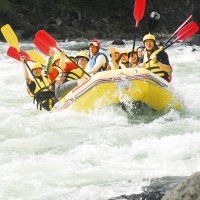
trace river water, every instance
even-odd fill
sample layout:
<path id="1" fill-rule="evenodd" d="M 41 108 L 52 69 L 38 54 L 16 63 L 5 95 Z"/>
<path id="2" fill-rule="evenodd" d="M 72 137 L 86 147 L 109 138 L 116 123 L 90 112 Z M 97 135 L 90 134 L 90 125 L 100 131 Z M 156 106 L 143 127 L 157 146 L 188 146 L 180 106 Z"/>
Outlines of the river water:
<path id="1" fill-rule="evenodd" d="M 198 51 L 191 52 L 194 47 L 178 44 L 167 50 L 174 69 L 172 83 L 174 90 L 180 97 L 186 106 L 180 113 L 173 110 L 165 114 L 150 114 L 129 116 L 119 108 L 109 108 L 89 114 L 79 113 L 66 110 L 59 112 L 51 113 L 44 111 L 38 111 L 27 93 L 21 63 L 10 58 L 6 54 L 8 46 L 6 43 L 0 43 L 0 134 L 0 199 L 5 200 L 81 200 L 104 200 L 126 194 L 139 193 L 142 186 L 148 185 L 151 178 L 157 178 L 165 176 L 188 176 L 200 169 L 200 92 L 200 65 L 199 48 L 195 47 Z M 26 50 L 34 48 L 32 44 L 26 43 L 20 43 L 20 48 Z M 59 42 L 59 46 L 68 48 L 77 42 Z M 126 41 L 126 45 L 119 48 L 131 47 L 131 41 Z M 106 50 L 110 41 L 103 41 L 103 46 Z M 66 50 L 70 54 L 76 52 Z"/>

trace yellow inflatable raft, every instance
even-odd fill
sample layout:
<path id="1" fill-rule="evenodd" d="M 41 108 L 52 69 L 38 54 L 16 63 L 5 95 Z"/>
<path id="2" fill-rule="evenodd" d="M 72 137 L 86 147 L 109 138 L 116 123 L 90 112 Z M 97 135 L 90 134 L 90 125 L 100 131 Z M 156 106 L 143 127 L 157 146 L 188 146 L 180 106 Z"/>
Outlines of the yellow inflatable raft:
<path id="1" fill-rule="evenodd" d="M 177 99 L 169 88 L 169 84 L 168 82 L 147 70 L 142 68 L 130 68 L 126 69 L 123 69 L 106 71 L 98 73 L 93 76 L 88 80 L 81 85 L 78 86 L 71 91 L 63 98 L 58 102 L 54 105 L 53 111 L 65 109 L 72 109 L 76 111 L 83 112 L 88 112 L 93 110 L 96 108 L 100 108 L 112 105 L 117 104 L 128 102 L 140 102 L 153 109 L 157 111 L 167 111 L 171 109 L 181 110 L 183 106 L 181 102 Z"/>

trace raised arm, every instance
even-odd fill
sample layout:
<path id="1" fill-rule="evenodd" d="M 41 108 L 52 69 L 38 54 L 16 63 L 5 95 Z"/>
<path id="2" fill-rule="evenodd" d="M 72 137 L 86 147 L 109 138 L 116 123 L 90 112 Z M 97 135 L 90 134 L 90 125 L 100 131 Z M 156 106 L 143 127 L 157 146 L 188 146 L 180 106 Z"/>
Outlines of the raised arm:
<path id="1" fill-rule="evenodd" d="M 22 55 L 20 58 L 23 65 L 24 79 L 25 77 L 26 82 L 30 85 L 31 84 L 31 80 L 26 66 L 25 63 L 25 61 Z"/>
<path id="2" fill-rule="evenodd" d="M 46 68 L 47 71 L 47 75 L 52 73 L 52 64 L 55 53 L 55 52 L 51 46 L 49 53 L 50 56 L 48 60 L 47 67 L 46 65 L 47 69 Z"/>
<path id="3" fill-rule="evenodd" d="M 65 62 L 66 54 L 63 50 L 61 53 L 61 58 L 59 63 L 59 67 L 63 70 L 64 70 L 66 66 Z"/>
<path id="4" fill-rule="evenodd" d="M 119 65 L 117 64 L 115 54 L 115 50 L 112 45 L 109 45 L 109 49 L 111 56 L 111 61 L 113 65 L 114 69 L 119 69 Z"/>

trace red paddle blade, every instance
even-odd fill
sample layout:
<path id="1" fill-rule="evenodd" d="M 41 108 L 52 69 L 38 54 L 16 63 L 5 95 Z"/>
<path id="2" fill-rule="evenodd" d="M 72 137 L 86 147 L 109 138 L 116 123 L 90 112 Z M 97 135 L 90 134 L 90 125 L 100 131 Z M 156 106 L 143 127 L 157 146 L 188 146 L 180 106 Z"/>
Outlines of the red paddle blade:
<path id="1" fill-rule="evenodd" d="M 189 23 L 180 30 L 179 31 L 177 37 L 173 42 L 176 42 L 178 40 L 186 40 L 192 36 L 197 32 L 199 31 L 199 26 L 193 21 Z"/>
<path id="2" fill-rule="evenodd" d="M 133 13 L 136 23 L 135 27 L 138 27 L 139 21 L 143 18 L 146 4 L 146 0 L 135 0 L 134 11 Z"/>
<path id="3" fill-rule="evenodd" d="M 44 55 L 49 56 L 49 52 L 50 50 L 49 46 L 47 46 L 37 38 L 36 37 L 33 41 L 33 42 L 36 46 Z"/>
<path id="4" fill-rule="evenodd" d="M 49 47 L 53 47 L 57 48 L 57 44 L 55 39 L 49 34 L 45 31 L 43 30 L 38 31 L 35 35 L 35 39 L 36 38 L 42 42 L 44 44 Z"/>
<path id="5" fill-rule="evenodd" d="M 19 53 L 16 48 L 12 47 L 9 47 L 8 52 L 7 50 L 7 54 L 8 56 L 20 61 L 20 57 Z"/>
<path id="6" fill-rule="evenodd" d="M 184 27 L 184 26 L 192 17 L 192 15 L 191 15 L 186 19 L 185 23 L 184 21 L 183 24 L 171 35 L 174 36 Z"/>
<path id="7" fill-rule="evenodd" d="M 21 61 L 20 58 L 20 57 L 19 53 L 17 49 L 13 47 L 9 47 L 8 52 L 7 50 L 7 54 L 8 56 L 13 58 L 19 61 Z M 25 51 L 21 50 L 20 51 L 26 61 L 30 61 L 35 62 L 31 60 L 29 56 Z"/>
<path id="8" fill-rule="evenodd" d="M 34 62 L 35 61 L 31 60 L 30 56 L 28 55 L 29 54 L 24 51 L 20 49 L 20 51 L 22 55 L 25 59 L 26 61 L 30 61 Z"/>

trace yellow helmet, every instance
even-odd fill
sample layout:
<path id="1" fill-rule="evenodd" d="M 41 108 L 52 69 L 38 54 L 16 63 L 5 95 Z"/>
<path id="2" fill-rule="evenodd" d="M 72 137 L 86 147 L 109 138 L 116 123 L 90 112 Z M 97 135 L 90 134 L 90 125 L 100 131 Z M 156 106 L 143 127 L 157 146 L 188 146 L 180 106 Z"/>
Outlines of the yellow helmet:
<path id="1" fill-rule="evenodd" d="M 118 48 L 115 47 L 114 49 L 115 53 L 120 53 Z"/>
<path id="2" fill-rule="evenodd" d="M 120 52 L 120 56 L 122 54 L 128 54 L 128 51 L 124 49 Z"/>
<path id="3" fill-rule="evenodd" d="M 129 49 L 128 52 L 128 54 L 132 53 L 132 49 Z M 138 49 L 134 48 L 133 52 L 137 52 L 137 50 Z"/>
<path id="4" fill-rule="evenodd" d="M 156 42 L 156 40 L 155 36 L 149 33 L 150 34 L 145 35 L 143 38 L 143 42 L 145 42 L 147 40 L 152 40 Z"/>
<path id="5" fill-rule="evenodd" d="M 53 62 L 51 63 L 53 63 L 57 60 L 61 58 L 61 54 L 56 54 L 53 59 Z"/>
<path id="6" fill-rule="evenodd" d="M 82 50 L 83 51 L 78 52 L 75 58 L 81 57 L 85 57 L 86 58 L 89 60 L 89 56 L 88 56 L 87 52 Z"/>
<path id="7" fill-rule="evenodd" d="M 40 63 L 36 63 L 32 65 L 31 64 L 31 68 L 30 66 L 31 70 L 38 68 L 44 69 L 43 68 L 43 67 Z"/>

